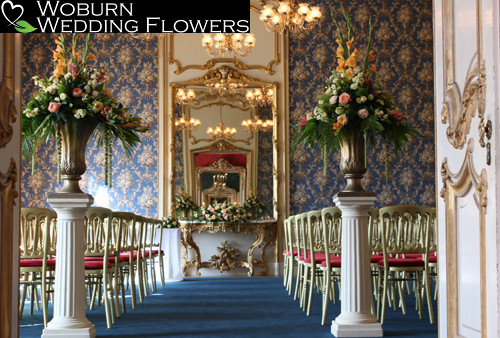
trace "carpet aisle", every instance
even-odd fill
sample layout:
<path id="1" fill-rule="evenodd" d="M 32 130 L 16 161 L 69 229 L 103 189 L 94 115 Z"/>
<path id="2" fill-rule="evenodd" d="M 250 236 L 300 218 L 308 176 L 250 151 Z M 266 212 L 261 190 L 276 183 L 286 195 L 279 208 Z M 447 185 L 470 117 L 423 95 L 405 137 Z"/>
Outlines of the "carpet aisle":
<path id="1" fill-rule="evenodd" d="M 95 325 L 98 337 L 292 337 L 312 338 L 331 337 L 330 324 L 321 327 L 321 296 L 318 292 L 314 296 L 311 316 L 306 316 L 295 300 L 285 292 L 282 277 L 230 277 L 226 278 L 188 278 L 183 281 L 168 283 L 146 298 L 143 304 L 139 302 L 136 309 L 131 309 L 129 296 L 127 313 L 118 318 L 111 329 L 106 328 L 105 316 L 103 306 L 91 311 L 87 311 L 87 318 Z M 422 319 L 418 318 L 413 296 L 406 296 L 407 315 L 402 315 L 401 311 L 387 310 L 384 336 L 389 337 L 437 337 L 437 324 L 430 325 L 426 307 Z M 26 303 L 24 315 L 20 322 L 20 337 L 40 337 L 43 329 L 41 310 L 32 316 L 28 314 Z M 340 313 L 340 304 L 329 303 L 328 324 Z M 53 315 L 50 308 L 49 319 Z M 435 317 L 438 312 L 435 306 Z"/>

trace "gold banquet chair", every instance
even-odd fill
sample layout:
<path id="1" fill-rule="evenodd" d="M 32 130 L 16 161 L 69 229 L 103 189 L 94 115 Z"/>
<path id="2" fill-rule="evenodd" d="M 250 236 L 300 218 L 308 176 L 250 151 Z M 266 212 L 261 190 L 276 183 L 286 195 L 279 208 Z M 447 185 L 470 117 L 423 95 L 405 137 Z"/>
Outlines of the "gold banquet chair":
<path id="1" fill-rule="evenodd" d="M 294 296 L 294 300 L 299 299 L 299 304 L 302 308 L 303 302 L 301 297 L 302 295 L 303 282 L 304 274 L 304 259 L 307 257 L 304 257 L 305 249 L 305 241 L 304 232 L 305 224 L 307 221 L 307 212 L 302 213 L 294 216 L 294 225 L 297 237 L 297 255 L 295 256 L 295 260 L 297 263 L 297 270 L 295 290 Z"/>
<path id="2" fill-rule="evenodd" d="M 110 249 L 113 236 L 112 225 L 112 217 L 113 213 L 110 209 L 98 207 L 91 207 L 86 211 L 85 234 L 85 262 L 84 260 L 86 283 L 89 295 L 90 309 L 93 309 L 96 298 L 99 304 L 102 297 L 104 303 L 107 327 L 110 329 L 115 320 L 115 312 L 118 313 L 113 307 L 113 305 L 117 306 L 118 302 L 115 301 L 115 285 L 119 284 L 115 255 L 117 254 Z"/>
<path id="3" fill-rule="evenodd" d="M 295 269 L 297 262 L 294 258 L 297 256 L 298 250 L 296 239 L 297 235 L 296 237 L 294 230 L 295 216 L 290 216 L 284 220 L 285 244 L 285 248 L 283 252 L 284 260 L 284 283 L 290 296 L 292 294 L 293 280 Z"/>
<path id="4" fill-rule="evenodd" d="M 30 305 L 30 314 L 33 314 L 33 307 L 36 301 L 37 308 L 39 311 L 38 294 L 38 285 L 40 288 L 44 326 L 48 324 L 48 298 L 53 280 L 52 274 L 55 270 L 55 260 L 51 258 L 55 253 L 55 246 L 51 246 L 55 240 L 50 238 L 55 232 L 57 214 L 52 210 L 45 208 L 33 208 L 21 207 L 20 230 L 20 277 L 21 275 L 20 285 L 22 288 L 20 299 L 19 317 L 21 318 L 23 313 L 28 287 L 31 286 Z"/>
<path id="5" fill-rule="evenodd" d="M 383 258 L 379 263 L 377 306 L 377 316 L 383 325 L 385 318 L 386 304 L 389 297 L 396 308 L 396 287 L 398 292 L 403 313 L 406 313 L 403 295 L 403 282 L 413 278 L 415 285 L 414 289 L 420 319 L 422 317 L 423 299 L 421 292 L 425 292 L 427 299 L 430 323 L 434 323 L 433 311 L 430 290 L 428 270 L 429 234 L 429 223 L 430 215 L 429 208 L 416 206 L 392 206 L 379 209 L 379 224 L 381 233 L 383 250 Z M 412 255 L 419 254 L 421 258 L 408 258 L 404 255 Z M 389 296 L 389 288 L 392 284 L 391 293 Z"/>
<path id="6" fill-rule="evenodd" d="M 321 325 L 325 325 L 328 305 L 331 300 L 336 304 L 336 294 L 335 290 L 336 284 L 340 287 L 341 257 L 341 241 L 342 227 L 341 212 L 339 208 L 335 206 L 331 207 L 328 207 L 321 210 L 323 237 L 325 259 L 321 264 L 321 268 L 323 271 L 323 287 L 322 291 L 323 295 L 322 302 L 322 314 Z"/>
<path id="7" fill-rule="evenodd" d="M 307 212 L 307 221 L 303 225 L 304 231 L 303 229 L 305 247 L 303 265 L 303 271 L 304 275 L 302 289 L 302 295 L 303 307 L 306 311 L 306 315 L 310 315 L 312 300 L 315 287 L 319 290 L 323 290 L 322 281 L 322 271 L 320 268 L 322 262 L 326 260 L 323 236 L 323 226 L 321 210 Z"/>

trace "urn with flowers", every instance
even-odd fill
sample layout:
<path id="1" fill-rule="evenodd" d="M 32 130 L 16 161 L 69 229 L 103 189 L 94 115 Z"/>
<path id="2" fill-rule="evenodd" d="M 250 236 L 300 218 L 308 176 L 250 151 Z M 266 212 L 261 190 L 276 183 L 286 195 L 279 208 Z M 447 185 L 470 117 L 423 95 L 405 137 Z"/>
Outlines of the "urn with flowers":
<path id="1" fill-rule="evenodd" d="M 35 170 L 35 155 L 42 142 L 55 137 L 58 159 L 58 182 L 64 181 L 60 193 L 80 193 L 79 180 L 86 169 L 85 158 L 85 151 L 88 141 L 92 136 L 96 137 L 98 146 L 105 148 L 105 183 L 111 185 L 111 164 L 113 143 L 117 140 L 121 141 L 126 154 L 131 156 L 133 148 L 140 143 L 139 134 L 147 131 L 150 127 L 141 125 L 141 119 L 127 113 L 128 109 L 118 102 L 106 85 L 109 79 L 105 69 L 89 66 L 96 58 L 90 51 L 92 45 L 91 34 L 87 35 L 84 44 L 80 47 L 78 43 L 79 34 L 73 34 L 71 46 L 67 45 L 64 33 L 56 41 L 56 48 L 53 53 L 54 63 L 54 72 L 49 78 L 34 77 L 35 83 L 39 88 L 28 103 L 22 114 L 23 153 L 32 160 L 32 171 Z"/>
<path id="2" fill-rule="evenodd" d="M 407 123 L 404 117 L 395 106 L 393 96 L 382 89 L 376 79 L 375 53 L 372 47 L 372 27 L 370 18 L 368 39 L 364 56 L 355 48 L 350 18 L 342 6 L 343 15 L 347 22 L 347 33 L 342 31 L 331 9 L 331 15 L 338 32 L 336 56 L 337 64 L 326 81 L 324 91 L 312 111 L 308 111 L 298 124 L 292 142 L 292 153 L 300 143 L 312 147 L 316 145 L 320 147 L 322 157 L 325 163 L 325 175 L 327 158 L 334 152 L 340 150 L 340 170 L 347 182 L 343 191 L 352 192 L 360 192 L 364 191 L 360 181 L 366 171 L 366 144 L 375 144 L 375 137 L 381 137 L 385 142 L 387 159 L 390 151 L 401 153 L 411 137 L 419 136 Z M 386 177 L 388 180 L 388 161 L 386 161 Z"/>

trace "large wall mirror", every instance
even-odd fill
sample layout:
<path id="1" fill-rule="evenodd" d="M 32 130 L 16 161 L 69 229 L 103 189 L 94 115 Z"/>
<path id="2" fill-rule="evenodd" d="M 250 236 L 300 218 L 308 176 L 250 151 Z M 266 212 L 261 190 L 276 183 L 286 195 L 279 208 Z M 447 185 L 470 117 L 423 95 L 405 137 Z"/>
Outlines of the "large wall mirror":
<path id="1" fill-rule="evenodd" d="M 255 192 L 266 205 L 267 215 L 275 218 L 277 214 L 277 195 L 278 175 L 277 171 L 278 151 L 277 135 L 278 117 L 278 107 L 276 95 L 269 101 L 260 105 L 250 101 L 246 92 L 265 91 L 278 93 L 278 84 L 264 81 L 247 76 L 228 66 L 222 66 L 211 70 L 201 77 L 179 82 L 171 82 L 169 86 L 170 104 L 169 125 L 173 127 L 170 132 L 169 149 L 171 168 L 173 175 L 169 181 L 170 198 L 171 204 L 180 190 L 189 191 L 198 204 L 224 201 L 243 203 L 251 191 Z M 229 77 L 234 78 L 246 85 L 239 90 L 220 90 L 205 86 L 210 80 Z M 270 128 L 256 131 L 243 126 L 242 121 L 258 118 L 262 120 L 270 120 L 274 123 Z M 217 137 L 206 132 L 209 127 L 213 130 L 222 125 L 235 133 L 224 137 Z M 188 128 L 182 129 L 178 122 L 182 120 L 187 121 L 199 121 L 200 125 L 195 129 Z M 189 93 L 184 100 L 175 100 L 180 92 Z"/>

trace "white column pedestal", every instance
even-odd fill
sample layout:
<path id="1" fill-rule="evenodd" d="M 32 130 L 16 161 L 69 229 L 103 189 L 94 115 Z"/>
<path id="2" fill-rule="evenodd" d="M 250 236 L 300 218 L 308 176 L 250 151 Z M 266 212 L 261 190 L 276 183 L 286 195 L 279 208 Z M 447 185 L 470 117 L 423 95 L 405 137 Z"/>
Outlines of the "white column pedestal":
<path id="1" fill-rule="evenodd" d="M 57 213 L 57 235 L 56 260 L 54 294 L 54 311 L 53 318 L 43 331 L 42 338 L 56 337 L 87 338 L 96 336 L 95 326 L 85 317 L 86 300 L 85 287 L 84 252 L 84 218 L 86 210 L 92 205 L 94 201 L 91 195 L 79 193 L 54 193 L 49 195 L 48 202 Z"/>
<path id="2" fill-rule="evenodd" d="M 370 266 L 370 253 L 368 239 L 368 210 L 373 207 L 376 197 L 375 193 L 361 192 L 341 192 L 334 197 L 333 201 L 340 209 L 342 213 L 342 255 L 341 278 L 341 314 L 332 322 L 331 331 L 335 337 L 378 337 L 383 336 L 382 326 L 371 312 L 372 292 Z"/>

